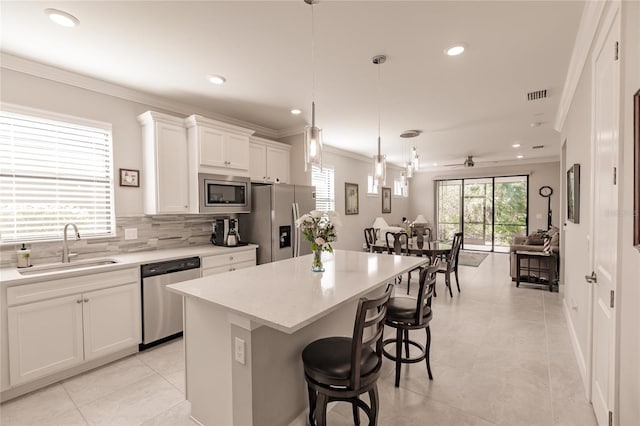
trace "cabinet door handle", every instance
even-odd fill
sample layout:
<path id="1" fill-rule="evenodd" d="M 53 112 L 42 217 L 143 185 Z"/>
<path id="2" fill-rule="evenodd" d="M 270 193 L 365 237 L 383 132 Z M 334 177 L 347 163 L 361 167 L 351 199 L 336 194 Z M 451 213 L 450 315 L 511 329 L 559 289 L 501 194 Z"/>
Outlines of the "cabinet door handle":
<path id="1" fill-rule="evenodd" d="M 84 301 L 85 303 L 89 302 L 90 299 L 89 298 L 85 298 Z"/>
<path id="2" fill-rule="evenodd" d="M 235 258 L 232 256 L 230 256 L 229 259 L 232 260 Z"/>
<path id="3" fill-rule="evenodd" d="M 78 304 L 82 303 L 82 299 L 77 299 L 79 300 L 76 300 L 77 305 Z"/>

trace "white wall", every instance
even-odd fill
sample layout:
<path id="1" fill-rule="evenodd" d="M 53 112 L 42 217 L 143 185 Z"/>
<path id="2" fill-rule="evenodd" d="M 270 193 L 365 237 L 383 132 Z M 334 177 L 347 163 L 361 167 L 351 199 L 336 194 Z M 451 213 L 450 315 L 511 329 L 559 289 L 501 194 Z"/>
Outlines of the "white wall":
<path id="1" fill-rule="evenodd" d="M 409 200 L 414 197 L 392 197 L 392 212 L 388 214 L 381 214 L 381 194 L 371 196 L 367 195 L 367 176 L 372 172 L 372 161 L 368 158 L 336 149 L 331 147 L 326 147 L 323 154 L 323 166 L 334 168 L 336 196 L 336 210 L 341 216 L 343 226 L 339 231 L 337 243 L 333 247 L 338 249 L 361 250 L 364 242 L 363 229 L 371 226 L 376 217 L 381 216 L 390 224 L 401 223 L 402 217 L 409 217 Z M 291 177 L 293 183 L 310 185 L 311 181 L 310 172 L 304 173 L 304 161 L 302 140 L 302 134 L 282 139 L 280 141 L 292 145 L 291 156 Z M 345 215 L 345 182 L 359 184 L 359 215 Z M 401 170 L 392 166 L 388 166 L 387 173 L 387 186 L 393 188 L 393 180 L 398 178 Z"/>
<path id="2" fill-rule="evenodd" d="M 554 190 L 552 197 L 552 224 L 559 226 L 561 217 L 560 212 L 560 166 L 558 161 L 553 163 L 527 164 L 497 167 L 478 167 L 471 169 L 457 169 L 453 171 L 440 170 L 432 172 L 425 172 L 415 173 L 410 185 L 412 200 L 410 217 L 415 218 L 417 214 L 423 214 L 431 223 L 435 225 L 435 180 L 447 179 L 517 175 L 529 175 L 529 230 L 547 229 L 547 199 L 540 196 L 537 191 L 541 186 L 548 185 Z"/>
<path id="3" fill-rule="evenodd" d="M 613 407 L 616 425 L 636 425 L 640 423 L 640 334 L 640 253 L 633 245 L 633 211 L 634 189 L 633 158 L 634 151 L 633 134 L 632 96 L 640 87 L 640 3 L 633 1 L 622 1 L 621 73 L 621 121 L 620 144 L 622 161 L 619 165 L 619 200 L 621 204 L 616 209 L 620 218 L 618 263 L 617 306 L 616 310 L 618 330 L 617 343 L 617 365 L 616 372 L 618 405 Z M 578 339 L 581 354 L 577 354 L 578 361 L 584 363 L 583 357 L 592 349 L 587 345 L 589 320 L 587 310 L 591 302 L 583 276 L 589 273 L 588 264 L 587 241 L 589 237 L 590 211 L 590 187 L 592 88 L 591 53 L 588 58 L 562 130 L 562 137 L 567 139 L 567 163 L 579 162 L 582 166 L 581 224 L 568 224 L 565 241 L 565 301 L 570 319 L 569 327 Z M 608 9 L 613 6 L 609 3 L 602 16 L 606 16 Z"/>
<path id="4" fill-rule="evenodd" d="M 620 279 L 618 291 L 619 313 L 619 425 L 640 424 L 640 277 L 640 251 L 632 246 L 633 224 L 633 196 L 634 186 L 633 163 L 633 121 L 632 96 L 640 87 L 640 24 L 640 2 L 634 1 L 622 2 L 622 31 L 623 37 L 622 50 L 623 68 L 621 101 L 623 106 L 622 114 L 623 129 L 621 133 L 623 142 L 622 150 L 624 159 L 621 165 L 621 187 L 622 191 L 620 268 L 619 273 Z M 636 190 L 640 192 L 640 184 Z M 640 211 L 634 213 L 640 216 Z"/>
<path id="5" fill-rule="evenodd" d="M 589 274 L 589 258 L 588 243 L 590 232 L 591 211 L 589 207 L 591 203 L 591 171 L 590 167 L 591 161 L 590 151 L 591 131 L 591 70 L 588 65 L 583 71 L 582 76 L 576 90 L 573 101 L 562 130 L 562 141 L 566 140 L 566 163 L 568 168 L 570 164 L 577 163 L 581 164 L 580 223 L 576 224 L 566 221 L 565 238 L 561 242 L 564 261 L 564 285 L 565 303 L 571 319 L 570 327 L 579 346 L 577 357 L 582 376 L 586 377 L 587 371 L 589 332 L 589 309 L 591 302 L 589 296 L 589 287 L 585 285 L 584 276 Z"/>

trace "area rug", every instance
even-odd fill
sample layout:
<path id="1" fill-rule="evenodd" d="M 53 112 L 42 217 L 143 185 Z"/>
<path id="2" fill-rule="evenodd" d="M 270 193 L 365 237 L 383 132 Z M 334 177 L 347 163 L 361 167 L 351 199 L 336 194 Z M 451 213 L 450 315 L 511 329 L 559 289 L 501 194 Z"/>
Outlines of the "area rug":
<path id="1" fill-rule="evenodd" d="M 476 252 L 466 251 L 460 251 L 458 260 L 458 264 L 464 266 L 477 267 L 485 260 L 489 253 Z"/>

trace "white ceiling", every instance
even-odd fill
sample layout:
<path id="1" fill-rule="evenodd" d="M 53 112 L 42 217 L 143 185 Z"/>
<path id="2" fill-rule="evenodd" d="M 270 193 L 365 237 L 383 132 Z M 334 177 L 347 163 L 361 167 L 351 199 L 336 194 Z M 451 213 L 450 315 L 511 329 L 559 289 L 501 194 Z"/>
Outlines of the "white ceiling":
<path id="1" fill-rule="evenodd" d="M 560 136 L 552 128 L 584 2 L 580 1 L 467 1 L 323 1 L 315 5 L 316 121 L 323 128 L 326 144 L 371 156 L 376 150 L 378 104 L 381 109 L 382 152 L 394 163 L 408 160 L 410 144 L 418 144 L 423 169 L 436 163 L 462 163 L 467 155 L 474 155 L 478 165 L 487 160 L 513 161 L 517 153 L 510 145 L 520 142 L 524 160 L 559 158 Z M 302 1 L 197 1 L 95 1 L 1 1 L 2 51 L 240 119 L 279 131 L 300 127 L 310 120 L 312 77 L 311 54 L 311 7 Z M 43 13 L 46 7 L 62 9 L 79 18 L 80 26 L 70 29 L 54 25 Z M 447 57 L 442 50 L 454 42 L 465 42 L 469 49 L 459 57 Z M 527 102 L 526 92 L 547 88 L 549 99 Z M 206 74 L 222 74 L 228 79 L 224 86 L 215 86 L 206 81 Z M 377 66 L 370 61 L 375 54 L 387 54 L 387 62 L 380 67 L 381 79 L 378 85 Z M 409 141 L 398 136 L 407 129 L 422 129 L 422 135 Z M 294 106 L 304 110 L 300 117 L 288 113 Z M 533 145 L 544 145 L 545 149 L 533 150 Z M 534 128 L 532 122 L 544 123 Z"/>

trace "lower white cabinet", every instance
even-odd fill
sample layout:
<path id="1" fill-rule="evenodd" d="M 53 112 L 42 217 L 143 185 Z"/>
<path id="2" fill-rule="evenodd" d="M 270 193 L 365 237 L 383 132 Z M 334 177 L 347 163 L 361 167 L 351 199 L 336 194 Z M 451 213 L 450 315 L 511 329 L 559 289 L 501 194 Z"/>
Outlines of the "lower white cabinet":
<path id="1" fill-rule="evenodd" d="M 14 385 L 29 381 L 79 364 L 84 361 L 83 348 L 83 328 L 81 295 L 72 295 L 10 308 L 8 310 L 8 328 L 10 371 L 10 384 Z"/>
<path id="2" fill-rule="evenodd" d="M 10 382 L 13 386 L 66 369 L 83 362 L 125 349 L 139 343 L 141 330 L 140 319 L 140 300 L 139 285 L 134 283 L 114 287 L 69 295 L 8 308 L 8 327 Z"/>
<path id="3" fill-rule="evenodd" d="M 202 276 L 204 277 L 216 274 L 254 266 L 256 265 L 256 252 L 255 247 L 249 250 L 234 252 L 229 254 L 225 254 L 208 256 L 202 258 Z"/>
<path id="4" fill-rule="evenodd" d="M 85 361 L 96 358 L 139 344 L 141 337 L 139 286 L 135 284 L 129 284 L 83 294 L 84 355 Z"/>

